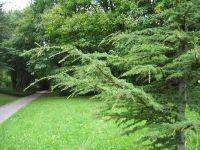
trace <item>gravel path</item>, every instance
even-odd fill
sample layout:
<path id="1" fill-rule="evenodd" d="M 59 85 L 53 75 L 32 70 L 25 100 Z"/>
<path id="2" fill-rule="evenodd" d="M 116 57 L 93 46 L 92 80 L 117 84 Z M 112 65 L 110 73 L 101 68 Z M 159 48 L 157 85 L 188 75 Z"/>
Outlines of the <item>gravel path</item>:
<path id="1" fill-rule="evenodd" d="M 20 109 L 27 105 L 28 104 L 32 101 L 36 99 L 42 95 L 42 93 L 36 93 L 34 94 L 33 94 L 29 96 L 25 97 L 10 103 L 2 106 L 0 108 L 0 123 L 4 122 L 7 119 Z"/>

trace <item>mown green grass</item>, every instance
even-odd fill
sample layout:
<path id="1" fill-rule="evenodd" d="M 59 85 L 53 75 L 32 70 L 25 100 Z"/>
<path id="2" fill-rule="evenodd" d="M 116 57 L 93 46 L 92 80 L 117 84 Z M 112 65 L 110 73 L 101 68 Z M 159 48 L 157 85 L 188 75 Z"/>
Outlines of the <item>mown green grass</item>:
<path id="1" fill-rule="evenodd" d="M 1 106 L 5 104 L 9 103 L 17 99 L 18 97 L 8 95 L 4 94 L 0 94 L 0 106 Z"/>
<path id="2" fill-rule="evenodd" d="M 31 149 L 42 149 L 40 150 L 48 149 L 52 149 L 83 150 L 93 150 L 95 149 L 100 150 L 115 149 L 124 150 L 135 149 L 140 149 L 140 145 L 135 146 L 132 142 L 142 135 L 141 131 L 129 137 L 120 135 L 120 129 L 112 122 L 106 122 L 97 118 L 95 114 L 98 110 L 98 103 L 85 99 L 76 99 L 66 100 L 66 98 L 60 98 L 50 97 L 48 98 L 42 98 L 39 100 L 35 101 L 17 113 L 12 117 L 1 125 L 0 126 L 0 149 L 7 149 L 11 150 L 16 149 L 24 150 Z"/>
<path id="3" fill-rule="evenodd" d="M 96 117 L 95 115 L 99 108 L 100 103 L 91 101 L 87 99 L 79 98 L 67 100 L 63 97 L 49 97 L 45 98 L 43 97 L 33 102 L 26 107 L 21 110 L 12 117 L 2 124 L 0 126 L 0 150 L 30 150 L 34 149 L 41 150 L 47 149 L 58 150 L 115 150 L 142 150 L 149 149 L 133 142 L 137 140 L 147 132 L 144 131 L 139 131 L 134 134 L 130 136 L 123 136 L 120 134 L 122 130 L 117 127 L 115 123 L 111 121 L 107 122 Z M 190 142 L 197 142 L 192 137 Z"/>

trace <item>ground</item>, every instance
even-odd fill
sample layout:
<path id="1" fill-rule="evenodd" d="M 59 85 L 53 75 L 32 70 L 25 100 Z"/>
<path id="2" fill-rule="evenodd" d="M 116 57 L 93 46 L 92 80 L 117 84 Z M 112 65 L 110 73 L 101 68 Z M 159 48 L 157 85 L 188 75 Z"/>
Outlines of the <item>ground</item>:
<path id="1" fill-rule="evenodd" d="M 17 99 L 18 97 L 8 95 L 2 94 L 0 94 L 0 106 L 4 105 L 5 104 L 9 103 Z"/>
<path id="2" fill-rule="evenodd" d="M 117 127 L 115 123 L 111 121 L 107 122 L 95 116 L 99 109 L 100 102 L 94 102 L 86 98 L 77 98 L 66 100 L 66 97 L 43 97 L 38 99 L 19 111 L 12 117 L 0 125 L 0 149 L 2 150 L 7 149 L 5 150 L 18 149 L 22 150 L 31 149 L 56 149 L 79 150 L 137 150 L 139 149 L 144 150 L 148 148 L 146 148 L 134 143 L 140 137 L 145 134 L 145 131 L 141 131 L 137 132 L 133 135 L 129 136 L 123 136 L 120 134 L 122 130 Z M 196 140 L 192 136 L 187 139 L 188 149 L 194 149 L 196 146 Z M 196 114 L 189 112 L 187 114 L 191 113 L 196 119 Z"/>

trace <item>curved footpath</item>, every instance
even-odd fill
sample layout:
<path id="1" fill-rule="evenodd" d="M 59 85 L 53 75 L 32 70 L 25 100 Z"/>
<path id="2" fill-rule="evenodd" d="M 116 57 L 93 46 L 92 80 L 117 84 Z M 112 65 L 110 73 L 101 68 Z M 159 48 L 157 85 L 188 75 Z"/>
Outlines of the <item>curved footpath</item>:
<path id="1" fill-rule="evenodd" d="M 0 124 L 10 117 L 16 112 L 20 109 L 24 107 L 31 102 L 36 99 L 40 97 L 43 93 L 44 92 L 38 92 L 36 93 L 26 97 L 24 97 L 20 99 L 5 105 L 1 106 L 0 109 Z"/>

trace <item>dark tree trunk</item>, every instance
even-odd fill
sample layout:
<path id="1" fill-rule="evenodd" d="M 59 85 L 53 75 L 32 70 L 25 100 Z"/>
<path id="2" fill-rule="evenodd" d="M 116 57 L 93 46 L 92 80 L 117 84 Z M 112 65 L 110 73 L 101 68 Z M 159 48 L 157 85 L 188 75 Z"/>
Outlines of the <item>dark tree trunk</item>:
<path id="1" fill-rule="evenodd" d="M 114 11 L 114 5 L 112 0 L 109 0 L 111 10 Z"/>
<path id="2" fill-rule="evenodd" d="M 15 89 L 16 89 L 17 80 L 16 73 L 15 71 L 11 71 L 11 76 L 12 88 Z"/>
<path id="3" fill-rule="evenodd" d="M 187 100 L 187 87 L 186 80 L 182 79 L 179 83 L 178 87 L 179 93 L 178 110 L 177 122 L 181 122 L 185 120 L 185 112 Z M 177 142 L 176 147 L 177 150 L 185 150 L 185 131 L 182 129 L 181 129 L 176 132 L 176 138 Z M 188 49 L 187 41 L 181 41 L 180 44 L 180 53 L 185 53 Z M 180 27 L 184 33 L 188 31 L 188 28 L 186 20 L 186 16 L 184 16 L 183 19 L 183 23 Z"/>
<path id="4" fill-rule="evenodd" d="M 100 3 L 105 13 L 106 12 L 109 10 L 108 6 L 109 8 L 108 1 L 106 0 L 102 0 L 104 1 L 100 1 L 102 2 Z"/>
<path id="5" fill-rule="evenodd" d="M 178 110 L 177 122 L 181 122 L 185 120 L 185 114 L 186 104 L 187 96 L 186 83 L 183 81 L 181 81 L 178 86 L 179 93 L 179 97 Z M 176 134 L 176 138 L 177 142 L 176 149 L 179 150 L 185 150 L 185 131 L 181 129 L 177 131 Z"/>

